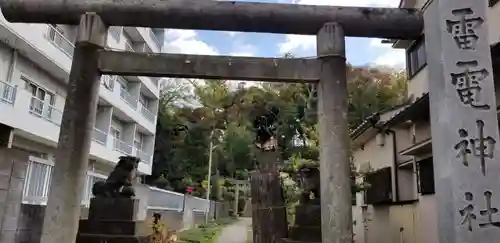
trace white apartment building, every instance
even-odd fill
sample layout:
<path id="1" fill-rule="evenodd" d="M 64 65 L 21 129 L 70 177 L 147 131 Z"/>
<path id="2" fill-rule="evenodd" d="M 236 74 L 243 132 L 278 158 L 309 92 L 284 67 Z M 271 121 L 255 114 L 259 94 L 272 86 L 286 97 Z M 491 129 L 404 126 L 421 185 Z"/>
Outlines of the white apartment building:
<path id="1" fill-rule="evenodd" d="M 27 151 L 31 154 L 24 189 L 23 203 L 46 204 L 52 168 L 54 164 L 54 153 L 57 147 L 63 108 L 65 103 L 67 82 L 72 60 L 74 43 L 76 36 L 76 26 L 10 23 L 0 16 L 0 123 L 14 128 L 12 147 Z M 88 204 L 91 186 L 96 179 L 105 178 L 121 155 L 133 155 L 141 158 L 139 173 L 144 174 L 151 174 L 156 124 L 156 118 L 159 102 L 158 78 L 138 77 L 102 76 L 96 120 L 90 154 L 89 169 L 83 203 Z M 111 27 L 108 34 L 108 48 L 142 52 L 160 52 L 164 41 L 164 30 L 134 27 Z"/>

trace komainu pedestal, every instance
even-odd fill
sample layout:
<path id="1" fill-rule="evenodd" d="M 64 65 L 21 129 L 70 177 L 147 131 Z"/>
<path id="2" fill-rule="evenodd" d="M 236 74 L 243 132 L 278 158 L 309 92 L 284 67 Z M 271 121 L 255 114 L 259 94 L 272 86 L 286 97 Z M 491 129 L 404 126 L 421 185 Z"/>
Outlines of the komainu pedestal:
<path id="1" fill-rule="evenodd" d="M 147 237 L 139 232 L 139 226 L 142 222 L 135 221 L 139 199 L 123 198 L 93 198 L 91 200 L 88 219 L 80 220 L 79 228 L 76 243 L 100 243 L 104 242 L 109 243 L 134 243 L 145 242 Z"/>
<path id="2" fill-rule="evenodd" d="M 298 173 L 300 177 L 300 185 L 304 191 L 300 200 L 300 204 L 295 207 L 295 224 L 289 228 L 289 237 L 281 241 L 284 243 L 318 243 L 322 241 L 321 220 L 321 211 L 320 198 L 319 168 L 315 165 L 302 165 L 299 169 Z M 310 198 L 311 194 L 314 195 L 314 199 Z"/>

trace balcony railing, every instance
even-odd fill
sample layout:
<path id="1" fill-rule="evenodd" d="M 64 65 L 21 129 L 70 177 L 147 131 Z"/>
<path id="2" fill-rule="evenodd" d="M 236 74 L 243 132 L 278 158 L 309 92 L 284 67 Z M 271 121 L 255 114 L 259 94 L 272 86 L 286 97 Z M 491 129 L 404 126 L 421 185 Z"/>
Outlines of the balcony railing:
<path id="1" fill-rule="evenodd" d="M 100 181 L 106 180 L 106 177 L 99 174 L 94 173 L 89 171 L 88 173 L 87 171 L 87 177 L 85 187 L 83 193 L 82 204 L 88 207 L 90 203 L 90 199 L 93 197 L 92 192 L 92 188 L 95 182 Z"/>
<path id="2" fill-rule="evenodd" d="M 74 51 L 74 44 L 62 33 L 56 28 L 52 25 L 48 24 L 50 25 L 47 25 L 47 31 L 45 35 L 46 38 L 53 44 L 70 57 L 73 57 Z"/>
<path id="3" fill-rule="evenodd" d="M 147 30 L 151 39 L 154 41 L 157 46 L 158 49 L 161 49 L 161 45 L 159 40 L 158 39 L 158 38 L 152 30 L 151 28 L 147 28 Z"/>
<path id="4" fill-rule="evenodd" d="M 137 148 L 134 148 L 135 152 L 135 156 L 139 157 L 141 160 L 148 164 L 151 162 L 151 155 L 148 154 Z"/>
<path id="5" fill-rule="evenodd" d="M 132 153 L 132 146 L 116 138 L 113 138 L 113 149 L 127 155 L 131 155 Z"/>
<path id="6" fill-rule="evenodd" d="M 93 135 L 93 140 L 103 145 L 106 145 L 107 137 L 107 133 L 96 128 L 94 128 Z"/>
<path id="7" fill-rule="evenodd" d="M 102 75 L 101 79 L 101 83 L 104 87 L 110 91 L 113 91 L 114 87 L 115 79 L 116 81 L 116 76 L 112 75 L 113 76 L 107 75 Z"/>
<path id="8" fill-rule="evenodd" d="M 62 112 L 54 107 L 54 106 L 47 104 L 43 101 L 37 98 L 37 97 L 33 97 L 31 98 L 30 107 L 30 113 L 36 116 L 42 117 L 43 118 L 57 125 L 60 125 L 62 120 Z"/>
<path id="9" fill-rule="evenodd" d="M 129 41 L 125 41 L 125 51 L 133 52 L 135 51 L 133 47 Z"/>
<path id="10" fill-rule="evenodd" d="M 125 89 L 123 88 L 121 88 L 121 90 L 120 94 L 121 98 L 135 110 L 137 107 L 138 100 Z"/>
<path id="11" fill-rule="evenodd" d="M 5 82 L 1 81 L 0 82 L 0 100 L 7 103 L 11 104 L 15 104 L 14 103 L 16 96 L 17 91 L 17 87 Z"/>
<path id="12" fill-rule="evenodd" d="M 143 116 L 148 120 L 153 123 L 154 123 L 156 118 L 155 114 L 146 107 L 141 104 L 140 105 L 140 111 Z"/>

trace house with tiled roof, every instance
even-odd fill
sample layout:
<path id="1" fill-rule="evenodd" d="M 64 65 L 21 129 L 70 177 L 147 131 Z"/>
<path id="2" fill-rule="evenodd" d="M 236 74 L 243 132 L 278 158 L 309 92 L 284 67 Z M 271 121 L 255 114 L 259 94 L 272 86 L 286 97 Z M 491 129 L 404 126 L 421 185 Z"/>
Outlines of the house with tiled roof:
<path id="1" fill-rule="evenodd" d="M 430 126 L 428 85 L 431 81 L 428 76 L 424 36 L 414 41 L 400 40 L 392 40 L 393 48 L 405 49 L 407 58 L 408 90 L 408 97 L 412 97 L 410 104 L 379 112 L 369 117 L 351 133 L 354 163 L 358 170 L 365 173 L 363 180 L 370 185 L 367 190 L 356 195 L 356 204 L 353 208 L 355 224 L 355 243 L 438 243 L 437 220 L 434 180 L 434 165 L 440 161 L 433 161 L 433 153 L 438 151 L 432 151 L 432 140 Z M 498 105 L 500 96 L 500 61 L 500 30 L 493 24 L 489 24 L 489 37 Z M 500 5 L 497 0 L 489 0 L 488 23 L 498 23 L 500 19 Z M 402 0 L 400 8 L 419 8 L 425 11 L 431 0 Z"/>

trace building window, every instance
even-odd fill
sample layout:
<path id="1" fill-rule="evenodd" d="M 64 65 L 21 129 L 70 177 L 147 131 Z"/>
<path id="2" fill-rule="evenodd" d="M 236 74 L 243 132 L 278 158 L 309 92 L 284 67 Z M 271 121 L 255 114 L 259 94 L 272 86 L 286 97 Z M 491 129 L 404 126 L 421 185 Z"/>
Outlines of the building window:
<path id="1" fill-rule="evenodd" d="M 410 78 L 412 77 L 420 71 L 427 64 L 426 59 L 425 46 L 425 42 L 423 36 L 418 39 L 415 42 L 407 51 L 406 53 L 407 59 L 407 72 Z"/>
<path id="2" fill-rule="evenodd" d="M 368 173 L 365 177 L 365 181 L 371 186 L 365 191 L 365 200 L 366 204 L 379 204 L 392 203 L 393 199 L 392 192 L 392 173 L 390 167 L 386 167 L 376 171 Z"/>
<path id="3" fill-rule="evenodd" d="M 120 42 L 122 31 L 123 27 L 113 26 L 109 28 L 109 35 L 114 39 L 115 39 L 116 42 Z"/>
<path id="4" fill-rule="evenodd" d="M 134 141 L 134 146 L 137 151 L 142 151 L 143 149 L 143 138 L 141 133 L 137 133 L 135 138 Z"/>
<path id="5" fill-rule="evenodd" d="M 489 7 L 492 7 L 497 4 L 500 0 L 489 0 Z"/>
<path id="6" fill-rule="evenodd" d="M 418 186 L 419 192 L 423 195 L 427 195 L 436 193 L 435 192 L 434 178 L 433 165 L 433 159 L 431 156 L 430 158 L 423 160 L 422 160 L 417 163 Z"/>
<path id="7" fill-rule="evenodd" d="M 139 99 L 140 104 L 144 107 L 147 108 L 149 107 L 149 101 L 144 95 L 140 94 Z"/>
<path id="8" fill-rule="evenodd" d="M 56 101 L 56 97 L 54 93 L 48 91 L 42 88 L 35 83 L 30 81 L 27 77 L 22 76 L 21 79 L 25 82 L 24 86 L 27 91 L 33 95 L 30 102 L 30 109 L 31 113 L 40 116 L 44 116 L 47 118 L 51 118 Z M 47 104 L 48 108 L 46 110 L 44 109 Z"/>

